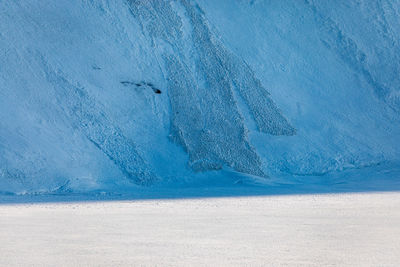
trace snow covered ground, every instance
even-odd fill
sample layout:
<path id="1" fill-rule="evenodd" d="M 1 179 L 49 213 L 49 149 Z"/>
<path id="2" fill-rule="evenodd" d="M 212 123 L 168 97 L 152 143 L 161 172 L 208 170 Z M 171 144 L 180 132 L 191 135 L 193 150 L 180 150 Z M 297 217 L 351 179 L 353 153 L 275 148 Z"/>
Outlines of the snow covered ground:
<path id="1" fill-rule="evenodd" d="M 98 191 L 78 193 L 69 192 L 48 194 L 0 195 L 0 266 L 122 266 L 130 265 L 151 266 L 326 266 L 398 266 L 400 262 L 400 208 L 400 166 L 380 165 L 357 170 L 351 169 L 322 176 L 293 177 L 271 181 L 267 185 L 264 179 L 233 172 L 219 172 L 220 176 L 203 177 L 200 181 L 196 178 L 187 184 L 175 181 L 156 187 L 116 188 L 115 192 Z"/>
<path id="2" fill-rule="evenodd" d="M 220 266 L 400 266 L 400 192 L 389 193 L 330 194 L 320 195 L 316 194 L 273 196 L 208 198 L 164 200 L 158 199 L 152 200 L 19 204 L 0 205 L 0 266 Z"/>

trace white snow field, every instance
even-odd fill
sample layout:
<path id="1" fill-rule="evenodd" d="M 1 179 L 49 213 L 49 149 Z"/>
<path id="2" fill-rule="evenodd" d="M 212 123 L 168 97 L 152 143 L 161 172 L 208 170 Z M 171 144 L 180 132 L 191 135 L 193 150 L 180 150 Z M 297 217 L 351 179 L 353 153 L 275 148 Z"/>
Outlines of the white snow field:
<path id="1" fill-rule="evenodd" d="M 0 205 L 0 266 L 7 266 L 394 266 L 400 266 L 400 193 L 369 193 L 365 194 L 293 195 L 277 196 L 221 198 L 102 202 L 46 203 L 34 204 Z"/>
<path id="2" fill-rule="evenodd" d="M 123 193 L 111 194 L 100 192 L 93 194 L 72 194 L 6 195 L 0 196 L 0 266 L 400 266 L 400 167 L 382 165 L 356 170 L 351 169 L 324 177 L 297 177 L 289 181 L 277 180 L 266 185 L 262 179 L 255 183 L 254 178 L 228 172 L 218 179 L 220 184 L 210 181 L 194 186 L 181 185 L 130 189 Z"/>

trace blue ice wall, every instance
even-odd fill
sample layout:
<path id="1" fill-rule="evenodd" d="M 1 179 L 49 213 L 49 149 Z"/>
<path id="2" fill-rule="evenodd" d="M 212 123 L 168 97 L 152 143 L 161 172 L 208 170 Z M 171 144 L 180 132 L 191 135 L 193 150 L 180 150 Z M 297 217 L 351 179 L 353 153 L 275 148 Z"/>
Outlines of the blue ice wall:
<path id="1" fill-rule="evenodd" d="M 399 20 L 400 4 L 395 1 L 338 1 L 331 3 L 316 1 L 210 1 L 206 0 L 156 1 L 127 0 L 113 1 L 16 1 L 0 2 L 0 192 L 22 193 L 31 192 L 91 191 L 100 188 L 116 188 L 130 184 L 145 185 L 196 178 L 202 172 L 227 168 L 265 178 L 286 175 L 314 175 L 351 168 L 359 168 L 399 159 L 400 121 L 399 115 L 400 101 Z"/>

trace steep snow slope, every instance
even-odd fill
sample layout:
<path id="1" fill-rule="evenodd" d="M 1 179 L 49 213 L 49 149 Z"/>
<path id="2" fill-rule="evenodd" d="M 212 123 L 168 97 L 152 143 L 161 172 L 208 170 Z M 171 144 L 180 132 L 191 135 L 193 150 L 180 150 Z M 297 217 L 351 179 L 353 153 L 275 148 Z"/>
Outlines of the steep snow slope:
<path id="1" fill-rule="evenodd" d="M 330 171 L 376 164 L 383 161 L 397 159 L 399 155 L 399 91 L 400 48 L 398 39 L 400 3 L 393 1 L 337 1 L 330 3 L 315 1 L 213 1 L 199 0 L 200 5 L 205 11 L 205 15 L 220 34 L 220 37 L 227 46 L 246 61 L 260 79 L 297 130 L 297 134 L 291 138 L 260 135 L 255 130 L 251 134 L 252 142 L 264 159 L 269 171 L 306 175 L 311 174 L 323 174 Z"/>
<path id="2" fill-rule="evenodd" d="M 202 176 L 193 172 L 219 169 L 229 167 L 237 171 L 264 177 L 290 174 L 313 175 L 346 168 L 355 168 L 399 159 L 400 150 L 397 145 L 400 137 L 399 105 L 399 65 L 398 18 L 400 5 L 394 1 L 341 1 L 331 4 L 309 1 L 187 1 L 94 0 L 90 1 L 17 1 L 0 2 L 0 192 L 90 191 L 101 187 L 110 188 L 132 183 L 143 185 Z"/>

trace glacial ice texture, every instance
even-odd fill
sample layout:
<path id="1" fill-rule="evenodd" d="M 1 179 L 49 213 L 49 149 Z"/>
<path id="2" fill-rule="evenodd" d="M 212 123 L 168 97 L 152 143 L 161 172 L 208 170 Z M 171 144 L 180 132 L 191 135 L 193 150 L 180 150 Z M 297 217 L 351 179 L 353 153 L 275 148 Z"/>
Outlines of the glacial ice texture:
<path id="1" fill-rule="evenodd" d="M 149 185 L 167 180 L 195 179 L 203 174 L 192 171 L 216 170 L 226 167 L 245 173 L 264 177 L 286 175 L 322 175 L 328 172 L 367 166 L 400 159 L 399 141 L 400 137 L 399 95 L 400 86 L 399 2 L 386 0 L 337 1 L 333 3 L 308 0 L 296 1 L 167 0 L 163 1 L 127 0 L 57 1 L 0 1 L 0 193 L 88 191 L 134 184 Z"/>
<path id="2" fill-rule="evenodd" d="M 261 162 L 256 152 L 248 140 L 246 125 L 240 112 L 234 92 L 238 91 L 238 96 L 244 99 L 259 130 L 263 132 L 275 135 L 294 135 L 295 131 L 278 109 L 247 64 L 228 51 L 212 33 L 202 14 L 202 10 L 188 1 L 130 1 L 132 13 L 137 18 L 156 47 L 165 44 L 164 58 L 171 106 L 171 136 L 177 143 L 182 145 L 189 154 L 191 167 L 196 170 L 221 169 L 225 164 L 238 171 L 261 176 L 265 176 L 261 167 Z M 190 54 L 182 53 L 190 50 Z"/>

